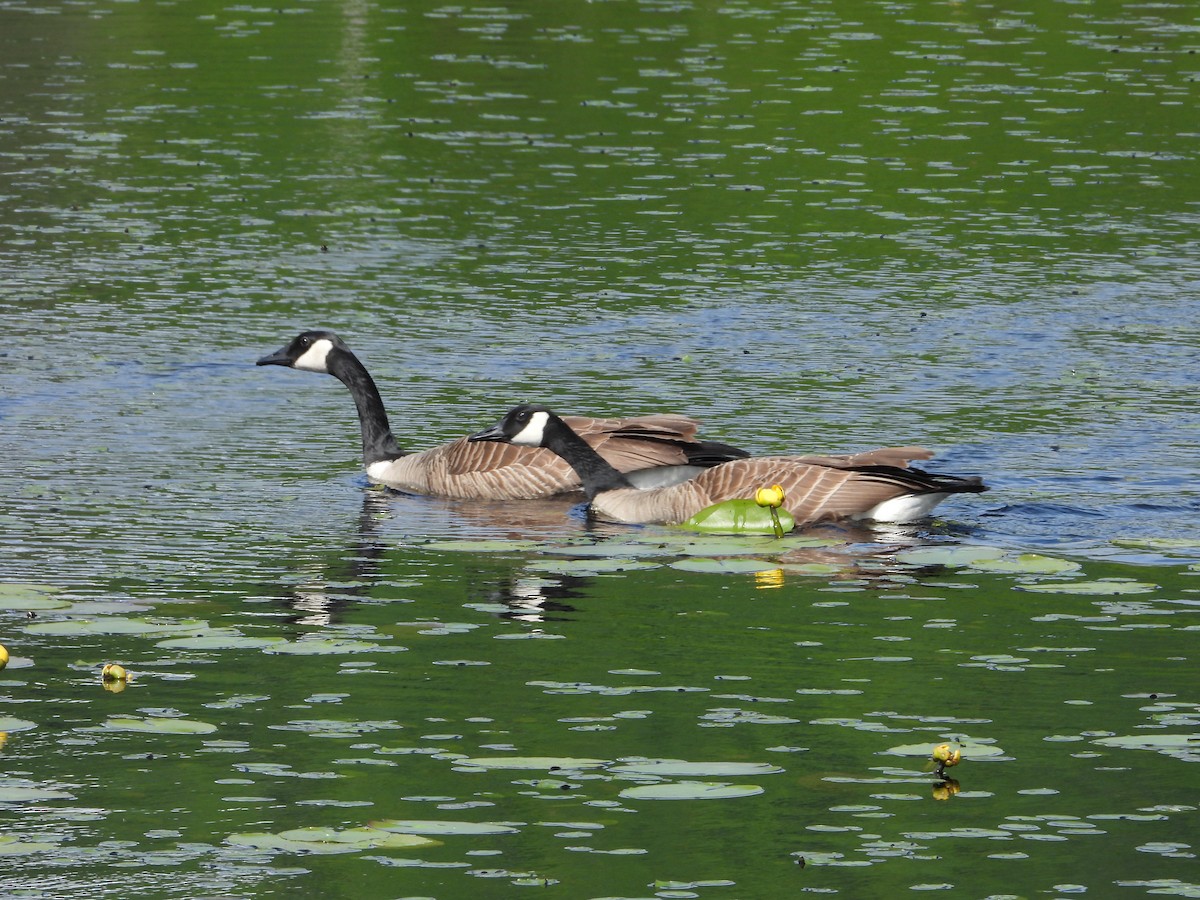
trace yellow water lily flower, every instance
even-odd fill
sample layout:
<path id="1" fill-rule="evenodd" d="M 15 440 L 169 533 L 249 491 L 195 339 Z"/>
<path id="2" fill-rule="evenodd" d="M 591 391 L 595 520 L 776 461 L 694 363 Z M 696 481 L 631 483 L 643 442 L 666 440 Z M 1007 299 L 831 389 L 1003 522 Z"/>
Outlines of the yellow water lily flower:
<path id="1" fill-rule="evenodd" d="M 125 668 L 118 664 L 106 664 L 101 671 L 102 679 L 107 682 L 126 682 L 131 680 L 131 676 Z"/>
<path id="2" fill-rule="evenodd" d="M 761 507 L 766 507 L 776 509 L 782 506 L 785 496 L 783 489 L 780 485 L 776 484 L 768 488 L 761 488 L 756 491 L 755 498 L 756 503 Z"/>
<path id="3" fill-rule="evenodd" d="M 9 654 L 6 648 L 2 645 L 0 645 L 0 670 L 4 669 L 7 665 L 9 660 Z"/>

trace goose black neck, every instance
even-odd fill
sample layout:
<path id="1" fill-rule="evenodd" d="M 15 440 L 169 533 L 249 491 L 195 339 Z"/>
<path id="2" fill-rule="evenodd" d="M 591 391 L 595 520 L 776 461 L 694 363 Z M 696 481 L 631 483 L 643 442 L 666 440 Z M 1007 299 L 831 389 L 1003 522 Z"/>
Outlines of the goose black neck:
<path id="1" fill-rule="evenodd" d="M 384 406 L 376 385 L 369 373 L 355 355 L 347 350 L 335 347 L 328 355 L 326 365 L 328 372 L 340 380 L 349 390 L 356 404 L 362 436 L 363 461 L 365 466 L 405 455 L 392 434 Z"/>
<path id="2" fill-rule="evenodd" d="M 547 422 L 542 444 L 565 460 L 572 468 L 582 483 L 585 494 L 590 502 L 599 493 L 609 490 L 633 487 L 632 483 L 593 449 L 590 445 L 557 416 L 551 415 Z"/>

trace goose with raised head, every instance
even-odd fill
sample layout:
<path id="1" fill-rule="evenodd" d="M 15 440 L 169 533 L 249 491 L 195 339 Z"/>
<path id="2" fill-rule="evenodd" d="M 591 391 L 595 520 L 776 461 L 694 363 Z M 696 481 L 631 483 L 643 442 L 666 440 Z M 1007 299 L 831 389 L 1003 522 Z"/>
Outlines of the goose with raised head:
<path id="1" fill-rule="evenodd" d="M 570 463 L 582 481 L 591 512 L 601 519 L 628 524 L 680 524 L 710 505 L 733 499 L 753 499 L 758 488 L 779 484 L 784 493 L 784 507 L 792 514 L 798 527 L 839 519 L 868 519 L 890 522 L 907 522 L 922 518 L 951 493 L 979 493 L 988 489 L 979 478 L 932 474 L 908 466 L 911 460 L 931 458 L 930 451 L 917 447 L 891 447 L 848 456 L 751 457 L 726 462 L 706 470 L 685 483 L 646 491 L 634 490 L 630 481 L 591 449 L 566 421 L 544 407 L 524 404 L 513 409 L 496 426 L 470 436 L 472 442 L 495 442 L 550 449 Z"/>
<path id="2" fill-rule="evenodd" d="M 549 450 L 511 445 L 471 443 L 465 437 L 423 452 L 402 451 L 391 429 L 379 391 L 366 368 L 341 338 L 331 331 L 304 331 L 281 350 L 257 360 L 258 366 L 275 365 L 334 375 L 348 388 L 356 404 L 361 429 L 363 462 L 370 480 L 405 492 L 453 498 L 495 500 L 541 498 L 580 490 L 581 484 L 568 463 Z M 655 487 L 683 481 L 718 463 L 747 456 L 747 452 L 723 443 L 696 440 L 697 422 L 678 414 L 658 414 L 624 418 L 567 417 L 570 426 L 586 443 L 639 487 Z"/>

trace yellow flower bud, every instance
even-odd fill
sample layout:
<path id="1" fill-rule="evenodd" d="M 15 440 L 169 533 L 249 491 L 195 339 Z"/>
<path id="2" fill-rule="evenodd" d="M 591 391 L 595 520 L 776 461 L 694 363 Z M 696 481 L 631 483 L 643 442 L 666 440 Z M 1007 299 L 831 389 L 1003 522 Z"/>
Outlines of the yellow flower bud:
<path id="1" fill-rule="evenodd" d="M 760 507 L 779 508 L 783 503 L 785 496 L 783 489 L 780 485 L 776 484 L 768 488 L 761 488 L 756 491 L 755 500 Z"/>
<path id="2" fill-rule="evenodd" d="M 126 669 L 118 664 L 106 664 L 101 671 L 102 679 L 107 682 L 125 682 L 131 680 L 131 676 Z"/>
<path id="3" fill-rule="evenodd" d="M 2 645 L 0 645 L 0 670 L 4 669 L 7 665 L 9 660 L 9 654 L 6 648 Z"/>

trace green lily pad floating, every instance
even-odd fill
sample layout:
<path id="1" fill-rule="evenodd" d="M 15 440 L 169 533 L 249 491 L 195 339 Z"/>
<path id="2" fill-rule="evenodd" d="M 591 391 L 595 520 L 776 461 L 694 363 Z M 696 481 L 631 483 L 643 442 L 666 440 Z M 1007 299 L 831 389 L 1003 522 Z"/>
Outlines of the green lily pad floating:
<path id="1" fill-rule="evenodd" d="M 264 652 L 271 654 L 306 655 L 326 655 L 349 654 L 378 651 L 383 652 L 398 652 L 407 648 L 392 646 L 384 646 L 373 642 L 345 639 L 327 639 L 302 639 L 294 641 L 282 641 L 263 648 Z"/>
<path id="2" fill-rule="evenodd" d="M 407 849 L 437 846 L 440 842 L 417 835 L 395 833 L 368 827 L 363 827 L 340 830 L 320 827 L 308 827 L 287 830 L 277 834 L 267 833 L 243 833 L 231 835 L 224 840 L 226 844 L 261 852 L 318 854 L 322 855 L 348 853 L 378 849 Z"/>
<path id="3" fill-rule="evenodd" d="M 1120 579 L 1102 579 L 1094 581 L 1037 583 L 1019 585 L 1019 590 L 1048 593 L 1071 594 L 1085 596 L 1100 596 L 1149 593 L 1157 589 L 1156 584 Z"/>
<path id="4" fill-rule="evenodd" d="M 424 548 L 438 550 L 474 553 L 521 553 L 537 550 L 539 546 L 536 542 L 527 540 L 510 540 L 494 539 L 492 540 L 461 540 L 431 541 L 421 545 Z"/>
<path id="5" fill-rule="evenodd" d="M 1148 733 L 1142 735 L 1116 736 L 1096 739 L 1094 743 L 1104 746 L 1128 749 L 1140 749 L 1157 751 L 1169 756 L 1195 760 L 1200 757 L 1200 734 L 1180 734 Z"/>
<path id="6" fill-rule="evenodd" d="M 0 715 L 0 732 L 8 733 L 29 730 L 37 727 L 35 722 L 23 720 L 13 717 Z"/>
<path id="7" fill-rule="evenodd" d="M 574 770 L 599 768 L 608 765 L 608 760 L 584 758 L 550 757 L 475 757 L 455 760 L 456 765 L 487 769 L 506 769 L 523 770 L 527 769 L 553 771 L 558 770 Z"/>
<path id="8" fill-rule="evenodd" d="M 640 785 L 624 789 L 619 794 L 620 798 L 629 799 L 658 800 L 704 800 L 731 799 L 752 796 L 763 793 L 764 789 L 756 785 L 740 785 L 720 783 L 684 781 L 680 782 L 644 785 Z"/>
<path id="9" fill-rule="evenodd" d="M 996 759 L 1005 755 L 1003 750 L 995 745 L 974 743 L 960 744 L 953 741 L 946 742 L 931 740 L 923 743 L 897 746 L 880 752 L 884 754 L 908 757 L 930 758 L 934 746 L 940 743 L 950 743 L 952 747 L 960 750 L 963 758 L 974 760 Z"/>
<path id="10" fill-rule="evenodd" d="M 1059 574 L 1079 570 L 1081 567 L 1079 563 L 1033 553 L 1027 553 L 1014 557 L 1006 557 L 980 559 L 969 564 L 970 569 L 987 572 L 1039 575 L 1044 574 Z"/>
<path id="11" fill-rule="evenodd" d="M 1127 539 L 1114 539 L 1110 542 L 1115 546 L 1127 549 L 1152 550 L 1166 553 L 1182 551 L 1188 551 L 1187 556 L 1200 550 L 1200 543 L 1193 539 L 1179 538 L 1131 538 Z"/>
<path id="12" fill-rule="evenodd" d="M 61 849 L 61 844 L 54 843 L 23 840 L 10 835 L 2 835 L 0 839 L 0 857 L 22 856 L 45 851 Z"/>
<path id="13" fill-rule="evenodd" d="M 74 799 L 73 795 L 65 791 L 41 786 L 31 782 L 14 783 L 16 779 L 10 780 L 0 780 L 0 803 L 39 803 L 57 800 L 69 800 Z"/>
<path id="14" fill-rule="evenodd" d="M 32 634 L 75 637 L 82 636 L 130 635 L 150 636 L 205 632 L 209 629 L 208 623 L 202 620 L 183 620 L 147 617 L 131 618 L 113 616 L 94 619 L 69 619 L 57 621 L 35 623 L 25 626 L 25 632 Z"/>
<path id="15" fill-rule="evenodd" d="M 920 547 L 900 552 L 895 555 L 896 561 L 915 566 L 941 566 L 949 568 L 963 567 L 1004 556 L 1005 551 L 999 548 L 968 545 L 952 545 L 948 546 L 936 546 Z"/>
<path id="16" fill-rule="evenodd" d="M 95 728 L 79 729 L 86 731 L 101 731 L 188 735 L 208 734 L 216 731 L 218 727 L 210 723 L 182 718 L 115 716 Z"/>
<path id="17" fill-rule="evenodd" d="M 36 611 L 65 608 L 71 605 L 70 601 L 59 599 L 52 595 L 58 593 L 58 589 L 50 586 L 26 583 L 0 583 L 0 608 L 15 611 Z"/>
<path id="18" fill-rule="evenodd" d="M 728 574 L 751 574 L 770 571 L 780 568 L 777 564 L 757 559 L 733 558 L 708 558 L 698 557 L 681 559 L 671 563 L 670 567 L 679 570 L 693 572 Z"/>
<path id="19" fill-rule="evenodd" d="M 660 564 L 645 560 L 628 557 L 615 557 L 611 558 L 565 559 L 542 559 L 529 564 L 529 568 L 536 571 L 554 574 L 585 576 L 657 568 Z"/>
<path id="20" fill-rule="evenodd" d="M 286 643 L 286 639 L 278 637 L 260 638 L 246 636 L 230 630 L 215 630 L 206 634 L 192 637 L 167 639 L 159 642 L 155 645 L 161 649 L 180 650 L 212 651 L 249 649 L 264 649 Z"/>
<path id="21" fill-rule="evenodd" d="M 703 509 L 682 523 L 678 527 L 697 531 L 726 534 L 775 534 L 775 525 L 769 509 L 758 505 L 754 499 L 735 499 L 716 504 Z M 795 529 L 795 520 L 785 508 L 776 509 L 780 525 L 785 533 Z"/>
<path id="22" fill-rule="evenodd" d="M 431 835 L 489 835 L 518 833 L 518 828 L 498 823 L 433 820 L 380 820 L 369 823 L 371 827 L 383 831 L 404 834 Z"/>
<path id="23" fill-rule="evenodd" d="M 653 760 L 644 762 L 624 764 L 611 767 L 608 771 L 615 774 L 628 774 L 675 778 L 758 776 L 781 773 L 785 771 L 782 767 L 765 763 L 714 762 L 693 762 L 678 760 Z"/>

